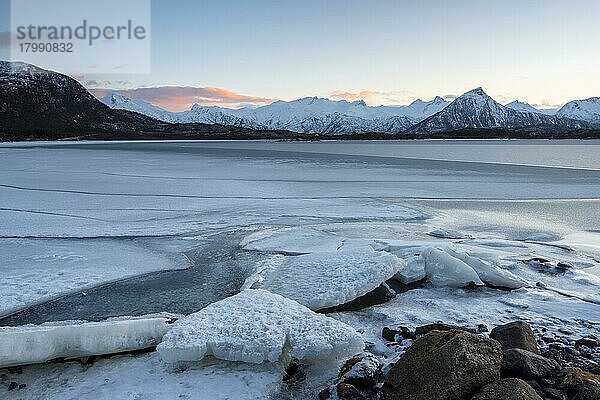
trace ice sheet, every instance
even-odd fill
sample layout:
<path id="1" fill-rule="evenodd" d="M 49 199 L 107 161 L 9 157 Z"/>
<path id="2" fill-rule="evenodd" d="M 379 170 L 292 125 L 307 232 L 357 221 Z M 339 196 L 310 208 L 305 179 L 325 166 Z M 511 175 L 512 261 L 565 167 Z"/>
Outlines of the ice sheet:
<path id="1" fill-rule="evenodd" d="M 158 248 L 141 240 L 90 239 L 86 240 L 40 239 L 14 239 L 0 239 L 0 252 L 2 260 L 0 266 L 0 316 L 19 310 L 29 305 L 71 292 L 83 290 L 96 285 L 129 277 L 163 270 L 187 268 L 191 266 L 190 262 L 181 252 Z"/>
<path id="2" fill-rule="evenodd" d="M 294 300 L 313 310 L 319 310 L 347 303 L 374 290 L 404 267 L 405 263 L 390 253 L 374 251 L 369 245 L 352 249 L 329 252 L 319 252 L 301 256 L 289 257 L 276 267 L 266 269 L 260 274 L 262 278 L 254 287 L 261 288 Z"/>

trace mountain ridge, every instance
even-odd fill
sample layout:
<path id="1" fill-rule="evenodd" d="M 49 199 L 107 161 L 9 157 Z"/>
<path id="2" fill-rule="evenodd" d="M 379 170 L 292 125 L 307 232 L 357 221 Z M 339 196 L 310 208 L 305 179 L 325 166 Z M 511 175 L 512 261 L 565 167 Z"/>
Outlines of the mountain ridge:
<path id="1" fill-rule="evenodd" d="M 261 107 L 232 110 L 214 106 L 194 105 L 189 111 L 171 112 L 141 100 L 131 99 L 117 93 L 109 94 L 100 101 L 72 77 L 28 64 L 0 61 L 0 140 L 43 138 L 87 137 L 119 139 L 130 138 L 192 138 L 287 138 L 310 139 L 337 138 L 341 139 L 435 137 L 479 137 L 483 134 L 499 137 L 568 137 L 570 131 L 576 137 L 591 137 L 585 133 L 600 129 L 600 97 L 569 102 L 555 115 L 516 110 L 498 103 L 484 92 L 480 87 L 467 92 L 450 102 L 438 96 L 428 102 L 418 99 L 405 106 L 369 106 L 363 101 L 332 100 L 316 97 L 308 97 L 291 101 L 280 101 Z M 508 105 L 523 107 L 524 103 L 514 103 Z"/>

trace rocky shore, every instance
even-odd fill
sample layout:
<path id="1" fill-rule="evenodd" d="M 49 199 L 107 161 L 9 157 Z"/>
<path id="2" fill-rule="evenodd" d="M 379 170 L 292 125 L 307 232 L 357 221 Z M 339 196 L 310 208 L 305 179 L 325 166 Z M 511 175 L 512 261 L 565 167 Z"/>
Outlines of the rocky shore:
<path id="1" fill-rule="evenodd" d="M 489 333 L 488 326 L 466 327 L 448 325 L 441 322 L 418 327 L 414 330 L 404 326 L 383 328 L 382 337 L 388 346 L 397 346 L 405 350 L 397 361 L 386 364 L 370 353 L 357 355 L 344 364 L 336 381 L 319 393 L 320 400 L 331 399 L 438 400 L 600 400 L 600 342 L 596 336 L 573 338 L 571 332 L 565 331 L 562 335 L 552 334 L 543 329 L 534 329 L 525 322 L 517 321 L 495 327 Z"/>

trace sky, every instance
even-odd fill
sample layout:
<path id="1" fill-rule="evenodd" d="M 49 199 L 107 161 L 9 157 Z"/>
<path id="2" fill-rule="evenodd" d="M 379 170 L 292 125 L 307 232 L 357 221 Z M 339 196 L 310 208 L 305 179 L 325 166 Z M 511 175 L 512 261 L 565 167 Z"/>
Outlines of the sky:
<path id="1" fill-rule="evenodd" d="M 151 16 L 151 72 L 147 74 L 75 74 L 77 79 L 100 96 L 112 88 L 172 110 L 187 109 L 194 102 L 232 107 L 266 104 L 277 99 L 288 100 L 310 96 L 352 100 L 362 99 L 371 105 L 407 104 L 418 98 L 428 100 L 437 95 L 449 98 L 479 86 L 502 104 L 517 99 L 544 108 L 558 107 L 569 100 L 600 96 L 600 0 L 557 1 L 553 0 L 505 0 L 501 1 L 439 0 L 402 1 L 398 0 L 278 0 L 153 0 Z M 0 23 L 6 25 L 6 17 Z"/>

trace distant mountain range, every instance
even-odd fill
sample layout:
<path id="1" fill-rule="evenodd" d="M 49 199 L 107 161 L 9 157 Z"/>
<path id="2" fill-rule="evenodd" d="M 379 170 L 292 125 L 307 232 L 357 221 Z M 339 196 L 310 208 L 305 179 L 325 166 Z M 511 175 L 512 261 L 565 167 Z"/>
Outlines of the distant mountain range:
<path id="1" fill-rule="evenodd" d="M 417 100 L 406 106 L 368 106 L 362 101 L 349 102 L 344 100 L 336 101 L 322 98 L 312 97 L 291 101 L 278 101 L 268 105 L 256 108 L 229 109 L 213 106 L 194 105 L 190 110 L 181 112 L 170 112 L 140 100 L 131 99 L 117 93 L 108 94 L 100 100 L 111 108 L 138 112 L 166 122 L 177 123 L 199 122 L 211 124 L 219 124 L 256 129 L 281 129 L 301 133 L 332 135 L 364 133 L 368 132 L 398 134 L 409 133 L 430 133 L 447 132 L 465 129 L 496 129 L 515 130 L 527 128 L 536 128 L 542 130 L 553 130 L 592 129 L 600 126 L 600 99 L 594 98 L 570 102 L 554 113 L 534 108 L 530 104 L 514 101 L 504 106 L 497 102 L 485 93 L 481 87 L 461 95 L 450 103 L 439 96 L 430 101 Z"/>
<path id="2" fill-rule="evenodd" d="M 80 137 L 101 139 L 142 138 L 286 138 L 365 137 L 369 138 L 422 137 L 560 137 L 597 137 L 600 126 L 600 98 L 571 101 L 554 113 L 537 109 L 528 104 L 515 101 L 503 106 L 479 88 L 469 91 L 450 102 L 438 96 L 430 101 L 417 100 L 407 106 L 367 106 L 364 101 L 337 101 L 314 97 L 304 98 L 292 101 L 278 101 L 262 107 L 233 109 L 195 105 L 188 111 L 171 112 L 141 100 L 129 98 L 117 93 L 109 94 L 99 101 L 80 84 L 68 76 L 23 63 L 0 62 L 0 140 Z"/>
<path id="3" fill-rule="evenodd" d="M 258 129 L 282 129 L 300 133 L 337 134 L 347 134 L 371 132 L 394 133 L 401 133 L 425 118 L 445 108 L 450 103 L 439 97 L 427 102 L 417 100 L 407 106 L 387 106 L 371 107 L 366 105 L 364 101 L 349 102 L 344 100 L 336 101 L 322 98 L 310 97 L 287 102 L 278 101 L 266 106 L 255 108 L 230 109 L 213 106 L 194 105 L 190 110 L 182 112 L 169 112 L 144 101 L 131 99 L 117 93 L 113 93 L 101 98 L 102 102 L 112 108 L 137 112 L 166 122 L 177 123 L 197 122 L 219 124 Z"/>

